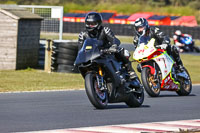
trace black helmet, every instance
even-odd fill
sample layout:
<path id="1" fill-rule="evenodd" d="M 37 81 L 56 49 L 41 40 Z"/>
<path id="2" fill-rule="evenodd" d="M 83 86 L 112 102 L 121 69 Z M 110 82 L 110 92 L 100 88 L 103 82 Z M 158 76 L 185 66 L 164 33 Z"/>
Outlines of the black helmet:
<path id="1" fill-rule="evenodd" d="M 85 22 L 86 30 L 89 32 L 91 32 L 99 29 L 102 23 L 102 15 L 101 17 L 100 13 L 95 12 L 91 12 L 87 14 L 85 18 Z"/>
<path id="2" fill-rule="evenodd" d="M 134 24 L 134 27 L 137 34 L 140 35 L 145 35 L 146 31 L 149 30 L 149 26 L 148 21 L 144 18 L 140 18 L 136 19 L 136 20 Z"/>

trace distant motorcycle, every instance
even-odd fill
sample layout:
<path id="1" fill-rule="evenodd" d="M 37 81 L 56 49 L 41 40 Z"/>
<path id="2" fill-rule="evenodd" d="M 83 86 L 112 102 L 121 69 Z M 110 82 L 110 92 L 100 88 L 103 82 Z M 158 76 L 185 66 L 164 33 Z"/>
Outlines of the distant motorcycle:
<path id="1" fill-rule="evenodd" d="M 186 68 L 184 72 L 180 72 L 177 70 L 177 66 L 173 59 L 164 50 L 155 48 L 155 39 L 149 37 L 143 36 L 141 37 L 140 37 L 138 45 L 133 55 L 133 59 L 140 63 L 138 69 L 141 73 L 141 78 L 145 89 L 149 96 L 154 97 L 160 96 L 159 95 L 161 90 L 162 91 L 175 91 L 178 95 L 183 96 L 189 95 L 191 92 L 192 88 L 192 84 L 190 76 Z"/>
<path id="2" fill-rule="evenodd" d="M 194 52 L 192 51 L 200 52 L 200 48 L 194 45 L 194 42 L 191 36 L 181 36 L 180 39 L 180 43 L 185 45 L 183 46 L 181 46 L 180 49 L 183 49 L 183 52 Z"/>
<path id="3" fill-rule="evenodd" d="M 75 66 L 77 66 L 79 70 L 85 81 L 85 85 L 86 93 L 92 105 L 98 109 L 103 109 L 107 108 L 108 104 L 109 103 L 113 103 L 124 102 L 130 107 L 138 107 L 142 105 L 144 98 L 144 93 L 142 85 L 137 82 L 131 81 L 129 80 L 129 76 L 127 72 L 123 66 L 122 67 L 122 62 L 119 62 L 115 57 L 114 53 L 108 49 L 104 50 L 101 50 L 102 43 L 103 42 L 96 39 L 86 39 L 75 61 Z M 130 92 L 125 91 L 128 89 Z M 140 78 L 136 78 L 137 81 Z"/>

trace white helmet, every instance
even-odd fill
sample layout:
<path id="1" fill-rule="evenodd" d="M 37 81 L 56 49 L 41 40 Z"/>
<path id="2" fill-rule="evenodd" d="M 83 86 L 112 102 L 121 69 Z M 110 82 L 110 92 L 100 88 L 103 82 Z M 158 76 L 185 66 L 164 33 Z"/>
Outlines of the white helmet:
<path id="1" fill-rule="evenodd" d="M 141 36 L 145 35 L 147 30 L 149 30 L 149 26 L 148 21 L 144 18 L 140 18 L 136 19 L 136 21 L 134 23 L 134 28 L 136 32 L 139 36 Z"/>
<path id="2" fill-rule="evenodd" d="M 175 33 L 175 34 L 179 36 L 180 35 L 182 34 L 180 30 L 176 30 Z"/>

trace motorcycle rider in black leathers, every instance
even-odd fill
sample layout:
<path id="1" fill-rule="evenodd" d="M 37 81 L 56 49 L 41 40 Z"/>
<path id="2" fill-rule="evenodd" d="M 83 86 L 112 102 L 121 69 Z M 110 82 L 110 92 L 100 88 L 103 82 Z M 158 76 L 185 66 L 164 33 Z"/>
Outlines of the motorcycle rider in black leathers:
<path id="1" fill-rule="evenodd" d="M 134 28 L 136 32 L 136 36 L 134 36 L 133 41 L 134 46 L 137 47 L 138 41 L 140 36 L 144 36 L 145 35 L 156 39 L 156 43 L 157 42 L 155 47 L 158 48 L 166 50 L 169 55 L 173 58 L 178 66 L 179 71 L 181 72 L 185 71 L 184 70 L 183 64 L 180 57 L 179 52 L 176 46 L 172 45 L 170 45 L 170 41 L 169 37 L 166 36 L 159 28 L 155 27 L 150 27 L 147 20 L 144 18 L 137 18 L 134 24 Z M 140 70 L 139 66 L 138 65 L 138 70 Z"/>
<path id="2" fill-rule="evenodd" d="M 83 44 L 85 39 L 90 38 L 96 38 L 103 41 L 103 49 L 107 49 L 115 51 L 116 52 L 115 56 L 116 55 L 120 56 L 116 59 L 120 59 L 123 63 L 129 74 L 131 80 L 135 78 L 137 76 L 133 69 L 129 60 L 125 55 L 127 54 L 127 50 L 126 50 L 123 48 L 117 47 L 121 44 L 120 43 L 119 39 L 116 38 L 114 34 L 109 27 L 106 27 L 102 26 L 102 17 L 100 13 L 95 12 L 91 12 L 87 14 L 85 18 L 85 27 L 86 29 L 84 31 L 80 32 L 78 40 L 79 50 L 80 50 Z M 130 57 L 130 54 L 128 53 L 129 54 L 128 56 Z"/>

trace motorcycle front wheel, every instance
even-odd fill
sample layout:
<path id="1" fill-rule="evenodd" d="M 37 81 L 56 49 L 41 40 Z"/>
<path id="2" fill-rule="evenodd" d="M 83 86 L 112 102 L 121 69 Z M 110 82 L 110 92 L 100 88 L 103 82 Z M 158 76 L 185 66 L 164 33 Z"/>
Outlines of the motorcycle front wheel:
<path id="1" fill-rule="evenodd" d="M 108 100 L 108 96 L 107 91 L 104 91 L 100 90 L 99 86 L 98 88 L 97 78 L 95 73 L 89 72 L 91 73 L 87 73 L 85 77 L 85 85 L 86 93 L 90 101 L 95 108 L 99 109 L 103 109 L 107 108 Z"/>
<path id="2" fill-rule="evenodd" d="M 145 89 L 149 96 L 154 97 L 158 97 L 160 93 L 160 84 L 159 79 L 155 79 L 154 77 L 155 76 L 151 74 L 150 69 L 151 68 L 145 67 L 142 69 L 141 76 L 142 82 Z"/>

